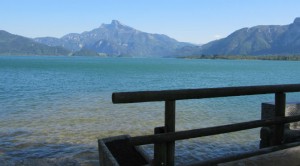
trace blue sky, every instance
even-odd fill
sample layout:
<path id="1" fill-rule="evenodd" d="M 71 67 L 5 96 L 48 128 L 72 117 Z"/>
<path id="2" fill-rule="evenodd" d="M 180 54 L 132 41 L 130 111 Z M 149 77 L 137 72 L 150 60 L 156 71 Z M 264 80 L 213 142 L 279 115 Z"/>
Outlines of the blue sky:
<path id="1" fill-rule="evenodd" d="M 249 27 L 257 25 L 285 25 L 291 23 L 296 17 L 300 17 L 300 0 L 0 0 L 0 29 L 16 34 L 22 35 L 28 37 L 35 37 L 50 36 L 59 37 L 72 32 L 79 33 L 99 27 L 103 23 L 110 23 L 113 19 L 118 20 L 124 24 L 145 32 L 154 33 L 165 34 L 177 40 L 182 41 L 202 44 L 215 39 L 225 37 L 235 30 L 245 27 Z"/>

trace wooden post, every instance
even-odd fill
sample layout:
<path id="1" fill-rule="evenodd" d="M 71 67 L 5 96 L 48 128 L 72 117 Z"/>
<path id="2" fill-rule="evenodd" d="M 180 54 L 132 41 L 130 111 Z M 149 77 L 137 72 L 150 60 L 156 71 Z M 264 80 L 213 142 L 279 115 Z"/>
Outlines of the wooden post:
<path id="1" fill-rule="evenodd" d="M 286 96 L 285 93 L 281 92 L 279 93 L 275 93 L 275 117 L 284 117 L 285 115 L 286 100 Z M 272 142 L 273 145 L 278 145 L 282 144 L 283 139 L 284 135 L 284 125 L 286 124 L 277 124 L 279 125 L 275 125 L 275 127 Z"/>
<path id="2" fill-rule="evenodd" d="M 175 132 L 175 101 L 165 101 L 165 128 L 167 133 L 170 132 Z M 170 141 L 172 142 L 167 142 L 166 146 L 167 154 L 166 153 L 167 159 L 166 157 L 167 161 L 166 162 L 167 166 L 174 166 L 175 154 L 175 141 Z"/>
<path id="3" fill-rule="evenodd" d="M 166 166 L 166 144 L 164 143 L 155 143 L 154 146 L 154 166 Z M 154 130 L 154 134 L 158 134 L 165 133 L 165 127 L 156 127 Z"/>

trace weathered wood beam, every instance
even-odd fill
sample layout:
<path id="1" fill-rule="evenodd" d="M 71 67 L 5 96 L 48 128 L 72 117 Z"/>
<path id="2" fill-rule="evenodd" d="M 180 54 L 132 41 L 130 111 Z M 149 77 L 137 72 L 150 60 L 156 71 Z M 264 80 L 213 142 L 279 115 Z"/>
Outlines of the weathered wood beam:
<path id="1" fill-rule="evenodd" d="M 283 85 L 273 85 L 251 86 L 230 87 L 216 88 L 194 89 L 168 90 L 156 91 L 150 91 L 128 92 L 118 92 L 112 94 L 112 99 L 113 103 L 133 103 L 142 102 L 165 101 L 169 101 L 189 99 L 213 98 L 220 97 L 237 96 L 250 95 L 265 94 L 285 92 L 300 92 L 300 84 L 285 84 Z"/>
<path id="2" fill-rule="evenodd" d="M 232 124 L 219 126 L 205 128 L 197 129 L 167 133 L 152 135 L 140 136 L 132 137 L 130 138 L 130 142 L 134 145 L 141 145 L 157 143 L 171 142 L 172 141 L 187 139 L 201 137 L 213 135 L 226 133 L 238 131 L 255 128 L 264 126 L 279 125 L 277 124 L 288 123 L 298 121 L 300 121 L 300 115 L 296 115 L 298 116 L 283 117 L 268 119 L 261 120 L 257 120 L 246 122 Z"/>

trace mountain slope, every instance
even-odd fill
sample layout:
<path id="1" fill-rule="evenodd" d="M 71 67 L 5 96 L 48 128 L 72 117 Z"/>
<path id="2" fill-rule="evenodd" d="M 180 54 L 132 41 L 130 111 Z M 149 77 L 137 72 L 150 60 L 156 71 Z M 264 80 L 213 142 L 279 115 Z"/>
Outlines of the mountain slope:
<path id="1" fill-rule="evenodd" d="M 285 55 L 300 54 L 300 18 L 296 18 L 292 24 L 283 26 L 277 25 L 271 25 L 257 26 L 250 28 L 244 28 L 236 31 L 231 34 L 227 37 L 219 40 L 213 41 L 202 46 L 202 50 L 198 53 L 209 55 L 217 54 L 220 55 L 281 55 Z"/>
<path id="2" fill-rule="evenodd" d="M 71 52 L 61 47 L 52 47 L 42 44 L 36 42 L 31 39 L 16 35 L 14 35 L 2 30 L 0 30 L 0 55 L 67 55 Z"/>
<path id="3" fill-rule="evenodd" d="M 125 25 L 122 24 L 118 21 L 114 20 L 109 24 L 102 24 L 99 28 L 79 34 L 75 33 L 68 34 L 60 38 L 35 38 L 35 41 L 52 46 L 61 46 L 68 49 L 73 51 L 77 51 L 81 49 L 89 50 L 107 54 L 111 56 L 150 57 L 161 57 L 172 56 L 176 54 L 176 50 L 181 48 L 185 46 L 192 45 L 185 43 L 179 42 L 165 35 L 145 33 Z"/>
<path id="4" fill-rule="evenodd" d="M 288 28 L 286 32 L 282 34 L 278 40 L 274 43 L 274 52 L 278 52 L 282 54 L 299 54 L 300 52 L 300 18 L 296 18 L 292 24 L 288 25 Z"/>

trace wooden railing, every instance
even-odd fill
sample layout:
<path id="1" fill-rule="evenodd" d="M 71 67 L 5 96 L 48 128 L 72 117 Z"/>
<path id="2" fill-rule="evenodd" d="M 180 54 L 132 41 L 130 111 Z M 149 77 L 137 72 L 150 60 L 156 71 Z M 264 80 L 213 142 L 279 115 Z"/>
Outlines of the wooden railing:
<path id="1" fill-rule="evenodd" d="M 130 142 L 134 145 L 154 144 L 154 165 L 165 165 L 172 166 L 174 165 L 175 143 L 176 140 L 180 140 L 213 135 L 249 129 L 266 126 L 275 126 L 275 132 L 273 135 L 274 145 L 281 145 L 283 140 L 284 128 L 284 124 L 297 121 L 300 121 L 300 116 L 285 117 L 286 92 L 300 92 L 300 84 L 289 84 L 285 85 L 275 85 L 253 86 L 231 87 L 216 88 L 196 89 L 173 90 L 153 91 L 125 92 L 112 93 L 112 99 L 113 103 L 133 103 L 144 102 L 165 101 L 165 126 L 156 128 L 154 135 L 139 136 L 130 138 Z M 275 118 L 263 120 L 257 120 L 233 124 L 212 127 L 175 132 L 175 104 L 176 100 L 197 99 L 223 97 L 253 95 L 258 95 L 260 94 L 275 94 Z"/>

